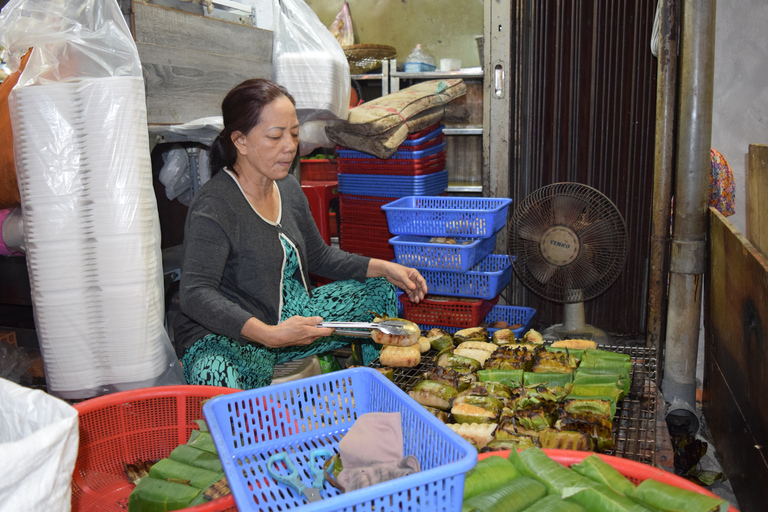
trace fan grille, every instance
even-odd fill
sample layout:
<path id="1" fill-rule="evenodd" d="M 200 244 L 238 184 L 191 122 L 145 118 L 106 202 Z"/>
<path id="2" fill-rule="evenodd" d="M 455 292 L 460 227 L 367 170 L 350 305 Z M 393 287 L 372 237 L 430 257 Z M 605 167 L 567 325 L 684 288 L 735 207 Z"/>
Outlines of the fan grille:
<path id="1" fill-rule="evenodd" d="M 509 222 L 508 251 L 512 259 L 515 272 L 524 285 L 537 294 L 551 301 L 563 303 L 583 302 L 599 295 L 615 281 L 624 267 L 627 251 L 627 235 L 625 223 L 617 208 L 604 194 L 589 186 L 577 183 L 557 183 L 540 188 L 529 195 L 517 206 Z"/>

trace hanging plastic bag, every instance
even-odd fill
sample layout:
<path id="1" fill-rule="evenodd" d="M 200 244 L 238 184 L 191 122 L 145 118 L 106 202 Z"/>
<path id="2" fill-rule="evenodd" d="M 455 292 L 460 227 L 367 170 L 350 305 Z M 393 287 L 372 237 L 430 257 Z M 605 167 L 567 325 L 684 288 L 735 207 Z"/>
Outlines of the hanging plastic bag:
<path id="1" fill-rule="evenodd" d="M 64 402 L 42 391 L 30 389 L 0 378 L 0 394 L 3 398 L 0 410 L 0 457 L 3 462 L 0 472 L 0 511 L 14 512 L 21 511 L 71 511 L 71 483 L 79 446 L 78 414 L 76 409 Z"/>
<path id="2" fill-rule="evenodd" d="M 34 49 L 9 98 L 20 198 L 23 207 L 27 258 L 35 320 L 49 393 L 65 399 L 81 399 L 125 389 L 184 383 L 183 373 L 164 326 L 164 287 L 158 211 L 152 181 L 143 75 L 135 43 L 116 0 L 12 0 L 0 11 L 0 46 L 7 48 L 9 64 L 14 70 L 29 47 Z"/>
<path id="3" fill-rule="evenodd" d="M 273 63 L 276 81 L 286 87 L 295 100 L 298 119 L 301 125 L 310 121 L 319 121 L 310 128 L 300 129 L 300 138 L 306 133 L 321 134 L 311 143 L 303 143 L 300 149 L 301 155 L 306 155 L 317 147 L 333 147 L 333 143 L 322 134 L 322 126 L 348 118 L 351 89 L 349 65 L 343 50 L 338 41 L 307 4 L 302 0 L 274 0 L 276 20 L 273 36 Z"/>
<path id="4" fill-rule="evenodd" d="M 345 1 L 342 8 L 336 16 L 330 27 L 331 32 L 342 47 L 350 46 L 354 44 L 354 33 L 351 15 L 349 9 L 348 3 Z"/>

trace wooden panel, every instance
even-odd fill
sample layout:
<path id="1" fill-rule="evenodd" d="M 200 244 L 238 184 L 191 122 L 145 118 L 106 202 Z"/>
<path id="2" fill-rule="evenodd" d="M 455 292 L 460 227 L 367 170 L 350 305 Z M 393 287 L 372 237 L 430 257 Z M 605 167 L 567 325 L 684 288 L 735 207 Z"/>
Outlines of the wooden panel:
<path id="1" fill-rule="evenodd" d="M 747 172 L 746 203 L 746 222 L 747 238 L 764 256 L 768 256 L 768 208 L 764 207 L 768 199 L 768 145 L 750 144 L 749 149 L 749 168 Z"/>
<path id="2" fill-rule="evenodd" d="M 204 117 L 221 115 L 221 102 L 225 94 L 235 85 L 248 78 L 272 78 L 272 32 L 256 28 L 205 17 L 140 2 L 134 2 L 133 28 L 138 51 L 145 77 L 147 92 L 147 115 L 149 124 L 169 124 L 182 123 Z"/>
<path id="3" fill-rule="evenodd" d="M 703 410 L 723 464 L 742 510 L 764 510 L 764 495 L 768 480 L 768 463 L 764 452 L 768 447 L 768 363 L 768 340 L 766 334 L 768 315 L 768 261 L 716 209 L 710 208 L 710 259 L 705 288 L 705 365 L 703 395 Z"/>
<path id="4" fill-rule="evenodd" d="M 444 139 L 446 143 L 446 167 L 448 171 L 449 179 L 449 185 L 454 186 L 477 186 L 482 185 L 482 135 L 447 135 Z"/>

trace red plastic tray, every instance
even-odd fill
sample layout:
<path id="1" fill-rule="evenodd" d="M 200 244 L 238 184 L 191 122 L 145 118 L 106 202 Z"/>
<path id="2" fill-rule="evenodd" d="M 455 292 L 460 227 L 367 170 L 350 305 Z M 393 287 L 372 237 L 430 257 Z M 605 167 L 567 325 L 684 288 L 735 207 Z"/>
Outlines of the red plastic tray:
<path id="1" fill-rule="evenodd" d="M 480 299 L 462 301 L 453 298 L 437 299 L 428 296 L 418 304 L 412 303 L 407 296 L 403 295 L 400 299 L 403 305 L 406 319 L 418 324 L 437 325 L 466 328 L 479 325 L 499 300 L 499 295 L 490 300 Z"/>
<path id="2" fill-rule="evenodd" d="M 712 497 L 718 497 L 704 488 L 690 481 L 661 469 L 634 461 L 604 454 L 597 454 L 600 458 L 617 470 L 635 484 L 650 479 Z M 543 451 L 552 459 L 567 467 L 580 462 L 585 458 L 595 453 L 589 452 L 559 449 L 544 449 Z M 498 451 L 478 454 L 478 460 L 482 460 L 490 456 L 500 456 L 505 458 L 509 456 L 510 450 L 502 450 Z M 727 512 L 739 512 L 734 507 L 730 506 Z"/>
<path id="3" fill-rule="evenodd" d="M 337 181 L 337 172 L 338 172 L 336 160 L 322 159 L 307 159 L 303 160 L 300 160 L 301 181 Z"/>
<path id="4" fill-rule="evenodd" d="M 423 159 L 403 160 L 347 159 L 341 158 L 337 159 L 338 165 L 338 172 L 349 174 L 367 174 L 417 176 L 430 174 L 444 170 L 446 161 L 446 156 L 444 151 Z"/>
<path id="5" fill-rule="evenodd" d="M 339 203 L 340 219 L 342 223 L 360 225 L 382 227 L 388 229 L 388 224 L 386 214 L 380 207 L 398 199 L 396 198 L 386 198 L 374 196 L 362 196 L 346 194 L 340 194 Z"/>

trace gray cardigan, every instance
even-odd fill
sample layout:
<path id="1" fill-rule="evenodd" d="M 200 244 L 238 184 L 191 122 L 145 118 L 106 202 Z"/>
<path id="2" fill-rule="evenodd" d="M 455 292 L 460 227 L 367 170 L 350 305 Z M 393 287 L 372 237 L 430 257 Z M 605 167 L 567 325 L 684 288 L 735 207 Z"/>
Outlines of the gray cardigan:
<path id="1" fill-rule="evenodd" d="M 312 217 L 307 200 L 296 178 L 292 174 L 277 182 L 282 204 L 282 212 L 278 226 L 267 222 L 251 207 L 235 179 L 222 170 L 205 184 L 194 198 L 187 215 L 181 256 L 180 299 L 181 314 L 174 323 L 175 344 L 180 355 L 206 334 L 214 333 L 238 340 L 245 322 L 252 316 L 270 325 L 276 325 L 281 316 L 283 267 L 285 255 L 279 236 L 280 229 L 299 251 L 300 271 L 296 277 L 311 294 L 308 273 L 336 280 L 354 279 L 362 282 L 366 276 L 369 258 L 344 252 L 325 244 Z"/>

